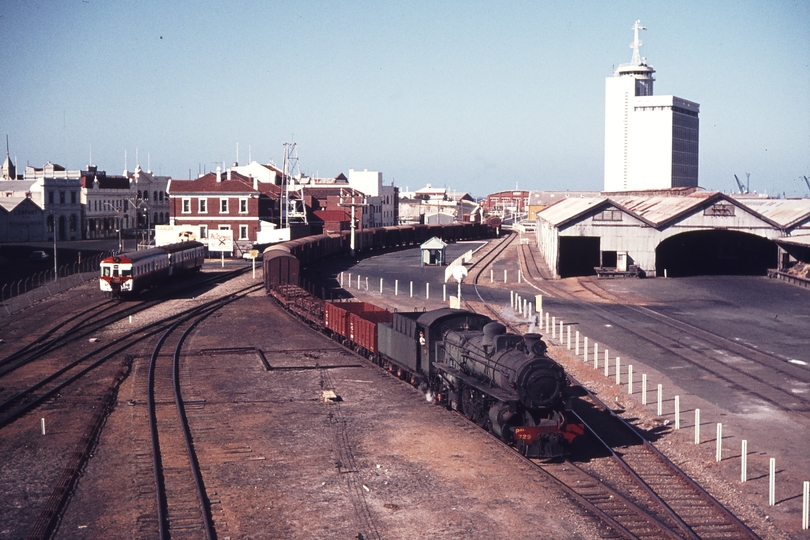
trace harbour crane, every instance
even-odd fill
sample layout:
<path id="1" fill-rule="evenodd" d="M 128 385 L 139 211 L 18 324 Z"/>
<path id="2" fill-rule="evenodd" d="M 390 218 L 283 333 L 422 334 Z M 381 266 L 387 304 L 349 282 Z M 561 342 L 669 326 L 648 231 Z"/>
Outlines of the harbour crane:
<path id="1" fill-rule="evenodd" d="M 745 194 L 749 193 L 750 181 L 750 173 L 746 173 L 747 181 L 747 186 L 742 183 L 739 179 L 735 173 L 734 177 L 739 189 L 740 194 Z"/>

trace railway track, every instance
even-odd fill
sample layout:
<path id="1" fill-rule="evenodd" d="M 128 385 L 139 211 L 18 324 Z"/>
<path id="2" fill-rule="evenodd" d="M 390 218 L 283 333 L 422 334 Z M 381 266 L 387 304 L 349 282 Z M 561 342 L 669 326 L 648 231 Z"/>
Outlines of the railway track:
<path id="1" fill-rule="evenodd" d="M 193 310 L 166 329 L 158 341 L 151 356 L 148 379 L 147 400 L 158 513 L 158 526 L 161 539 L 189 537 L 213 540 L 216 536 L 210 501 L 206 493 L 202 474 L 191 434 L 180 382 L 180 362 L 183 343 L 198 324 L 219 309 L 237 298 L 233 296 Z M 161 361 L 160 353 L 164 346 L 174 344 L 171 362 Z"/>
<path id="2" fill-rule="evenodd" d="M 53 326 L 27 344 L 0 360 L 0 380 L 27 364 L 43 358 L 50 354 L 63 349 L 68 345 L 87 338 L 107 326 L 153 307 L 166 299 L 168 295 L 229 280 L 247 271 L 246 267 L 234 271 L 215 274 L 200 281 L 175 288 L 167 292 L 153 293 L 153 298 L 132 302 L 108 299 L 95 303 L 72 317 Z"/>
<path id="3" fill-rule="evenodd" d="M 598 446 L 609 457 L 591 459 L 589 464 L 568 460 L 562 464 L 536 464 L 587 511 L 602 521 L 604 537 L 705 538 L 709 539 L 744 538 L 758 538 L 755 534 L 724 507 L 670 461 L 628 424 L 616 415 L 592 394 L 588 392 L 587 403 L 579 406 L 580 419 L 589 431 L 592 447 Z M 481 305 L 495 317 L 518 333 L 517 329 L 483 298 L 478 289 L 478 280 L 486 267 L 511 245 L 513 239 L 496 247 L 480 261 L 472 280 Z M 519 251 L 523 252 L 525 246 L 518 246 Z"/>
<path id="4" fill-rule="evenodd" d="M 634 305 L 604 290 L 587 278 L 578 278 L 578 285 L 590 294 L 604 301 L 603 305 L 592 302 L 586 302 L 569 291 L 548 282 L 538 285 L 539 272 L 532 253 L 528 246 L 521 246 L 520 259 L 525 271 L 526 282 L 545 295 L 562 299 L 581 310 L 588 310 L 615 328 L 630 335 L 637 340 L 665 350 L 667 354 L 682 363 L 708 373 L 733 387 L 746 388 L 747 392 L 779 409 L 810 415 L 810 400 L 792 391 L 777 381 L 806 379 L 806 369 L 790 363 L 779 357 L 740 341 L 730 339 L 674 318 L 644 306 Z M 713 353 L 718 350 L 724 350 L 744 361 L 730 363 L 724 358 Z M 751 370 L 749 362 L 764 366 L 768 370 Z"/>

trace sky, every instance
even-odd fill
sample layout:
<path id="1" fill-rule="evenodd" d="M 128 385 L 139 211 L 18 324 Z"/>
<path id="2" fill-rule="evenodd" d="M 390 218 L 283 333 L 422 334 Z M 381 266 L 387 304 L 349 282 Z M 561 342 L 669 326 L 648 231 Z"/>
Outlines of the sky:
<path id="1" fill-rule="evenodd" d="M 643 23 L 641 54 L 656 71 L 655 95 L 674 95 L 700 104 L 700 186 L 730 193 L 749 172 L 751 191 L 793 197 L 810 195 L 802 176 L 810 176 L 810 1 L 544 1 L 460 2 L 324 1 L 42 0 L 0 0 L 0 135 L 8 135 L 10 155 L 20 171 L 28 164 L 39 168 L 49 161 L 77 170 L 92 163 L 113 175 L 140 167 L 180 179 L 250 159 L 282 165 L 285 142 L 295 142 L 301 173 L 329 178 L 353 169 L 382 171 L 384 182 L 414 190 L 428 183 L 479 196 L 508 189 L 600 190 L 603 186 L 605 79 L 616 65 L 631 61 L 634 20 Z"/>

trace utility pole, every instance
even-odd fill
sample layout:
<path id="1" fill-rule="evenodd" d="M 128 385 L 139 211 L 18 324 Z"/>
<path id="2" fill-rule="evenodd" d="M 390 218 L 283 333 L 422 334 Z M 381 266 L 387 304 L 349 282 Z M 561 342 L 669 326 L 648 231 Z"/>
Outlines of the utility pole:
<path id="1" fill-rule="evenodd" d="M 57 249 L 57 235 L 58 227 L 56 214 L 52 212 L 53 224 L 53 240 L 54 262 L 54 281 L 57 281 L 58 277 Z"/>
<path id="2" fill-rule="evenodd" d="M 355 255 L 355 240 L 356 220 L 355 215 L 356 207 L 365 207 L 370 206 L 365 202 L 365 198 L 363 198 L 362 202 L 356 202 L 356 198 L 361 196 L 354 193 L 360 193 L 353 190 L 351 196 L 351 202 L 345 202 L 343 198 L 344 196 L 341 188 L 340 201 L 339 206 L 344 207 L 351 207 L 350 230 L 351 230 L 350 239 L 350 254 L 353 258 Z"/>

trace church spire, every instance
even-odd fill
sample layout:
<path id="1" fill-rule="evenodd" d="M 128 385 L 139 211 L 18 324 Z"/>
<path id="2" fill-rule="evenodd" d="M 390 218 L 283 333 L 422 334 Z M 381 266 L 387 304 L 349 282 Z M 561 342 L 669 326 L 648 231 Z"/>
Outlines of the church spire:
<path id="1" fill-rule="evenodd" d="M 9 151 L 8 134 L 6 137 L 7 148 L 6 149 L 6 157 L 3 163 L 2 168 L 2 178 L 6 180 L 16 180 L 16 169 L 13 163 L 10 158 Z"/>

